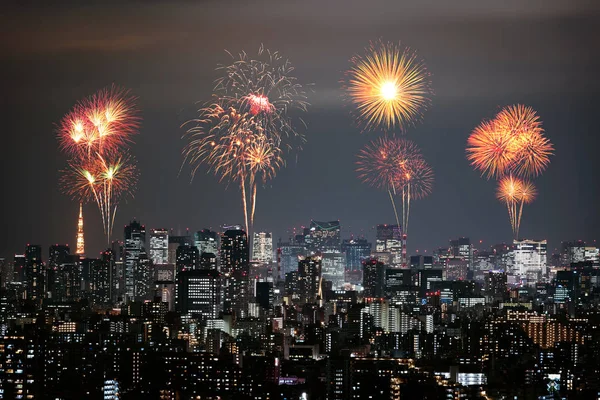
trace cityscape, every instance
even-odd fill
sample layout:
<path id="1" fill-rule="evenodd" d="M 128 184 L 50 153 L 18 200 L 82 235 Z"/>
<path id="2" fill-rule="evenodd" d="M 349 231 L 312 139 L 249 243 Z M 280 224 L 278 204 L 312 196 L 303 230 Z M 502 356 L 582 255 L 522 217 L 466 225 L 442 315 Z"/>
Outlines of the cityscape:
<path id="1" fill-rule="evenodd" d="M 549 0 L 543 6 L 511 0 L 495 6 L 463 0 L 435 7 L 411 0 L 391 4 L 308 0 L 301 3 L 267 0 L 263 3 L 157 1 L 8 5 L 2 47 L 11 79 L 3 101 L 8 138 L 3 164 L 3 235 L 0 244 L 0 399 L 323 400 L 370 399 L 600 399 L 600 257 L 597 170 L 599 141 L 593 133 L 599 86 L 591 70 L 600 62 L 589 38 L 598 33 L 600 7 L 580 1 L 570 4 Z"/>

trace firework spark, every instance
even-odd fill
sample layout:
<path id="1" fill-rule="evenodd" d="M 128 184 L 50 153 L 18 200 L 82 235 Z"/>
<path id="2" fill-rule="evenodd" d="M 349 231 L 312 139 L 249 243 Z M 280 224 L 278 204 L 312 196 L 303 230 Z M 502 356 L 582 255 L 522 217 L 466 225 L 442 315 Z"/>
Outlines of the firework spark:
<path id="1" fill-rule="evenodd" d="M 355 113 L 360 126 L 365 130 L 381 129 L 390 130 L 397 127 L 402 130 L 422 117 L 423 112 L 430 105 L 430 97 L 432 93 L 430 80 L 423 61 L 419 59 L 415 53 L 397 44 L 379 41 L 371 44 L 366 50 L 365 54 L 355 56 L 350 60 L 351 64 L 344 86 L 350 101 L 357 109 Z"/>
<path id="2" fill-rule="evenodd" d="M 534 177 L 539 175 L 549 166 L 549 156 L 553 154 L 553 147 L 549 139 L 545 137 L 539 117 L 532 108 L 521 105 L 507 107 L 500 111 L 492 121 L 484 121 L 472 132 L 467 141 L 467 158 L 473 167 L 489 178 L 500 178 L 508 174 L 524 177 Z"/>
<path id="3" fill-rule="evenodd" d="M 131 136 L 136 133 L 139 126 L 138 112 L 135 106 L 135 98 L 126 90 L 113 86 L 102 90 L 80 102 L 62 119 L 58 131 L 58 136 L 61 148 L 73 157 L 91 156 L 95 154 L 103 154 L 107 152 L 113 152 L 123 147 L 131 141 Z"/>
<path id="4" fill-rule="evenodd" d="M 304 137 L 296 128 L 296 119 L 303 124 L 302 120 L 291 114 L 307 111 L 306 93 L 293 75 L 294 67 L 277 52 L 272 52 L 261 47 L 256 58 L 250 58 L 245 52 L 234 58 L 232 64 L 216 68 L 224 74 L 216 82 L 213 102 L 200 109 L 198 118 L 188 122 L 193 125 L 183 136 L 188 140 L 183 150 L 184 162 L 192 167 L 192 180 L 199 167 L 204 165 L 222 181 L 234 182 L 240 186 L 246 229 L 249 235 L 254 222 L 257 187 L 259 183 L 265 184 L 275 176 L 279 168 L 284 165 L 283 150 L 299 149 L 297 141 L 303 142 Z"/>
<path id="5" fill-rule="evenodd" d="M 506 176 L 499 181 L 496 195 L 498 199 L 506 204 L 513 233 L 513 238 L 518 239 L 519 232 L 523 211 L 524 204 L 528 204 L 534 201 L 536 194 L 535 186 L 531 182 L 522 180 L 512 176 Z"/>
<path id="6" fill-rule="evenodd" d="M 64 191 L 76 200 L 81 202 L 94 201 L 97 205 L 101 213 L 104 231 L 109 242 L 111 236 L 119 200 L 126 195 L 132 195 L 138 176 L 135 160 L 129 154 L 106 154 L 102 156 L 96 154 L 95 156 L 76 159 L 72 161 L 64 172 L 61 183 Z"/>

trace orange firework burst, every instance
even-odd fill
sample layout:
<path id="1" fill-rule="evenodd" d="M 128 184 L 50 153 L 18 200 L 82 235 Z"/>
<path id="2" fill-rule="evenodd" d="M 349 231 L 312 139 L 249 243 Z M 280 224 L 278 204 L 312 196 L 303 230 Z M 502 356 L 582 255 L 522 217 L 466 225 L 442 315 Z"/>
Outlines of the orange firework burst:
<path id="1" fill-rule="evenodd" d="M 420 199 L 426 197 L 432 192 L 434 178 L 433 169 L 422 159 L 418 158 L 409 161 L 402 170 L 404 170 L 397 179 L 402 185 L 407 186 L 410 190 L 410 196 L 414 199 Z"/>
<path id="2" fill-rule="evenodd" d="M 96 203 L 101 213 L 104 229 L 109 242 L 119 201 L 123 195 L 132 194 L 138 175 L 134 159 L 127 154 L 108 153 L 103 156 L 96 154 L 89 157 L 84 157 L 72 160 L 62 178 L 62 186 L 64 191 L 75 199 L 84 202 L 91 200 Z"/>
<path id="3" fill-rule="evenodd" d="M 488 178 L 494 177 L 499 178 L 507 174 L 512 174 L 523 177 L 532 177 L 540 175 L 549 165 L 549 156 L 553 154 L 553 147 L 549 139 L 545 137 L 539 118 L 532 108 L 521 105 L 507 107 L 500 111 L 492 121 L 483 121 L 470 135 L 467 142 L 467 158 L 475 168 L 483 174 L 487 174 Z"/>
<path id="4" fill-rule="evenodd" d="M 354 57 L 350 60 L 352 65 L 347 74 L 347 78 L 344 85 L 351 103 L 357 108 L 356 115 L 360 125 L 366 130 L 372 130 L 378 128 L 390 130 L 398 126 L 402 131 L 409 125 L 413 125 L 421 116 L 430 103 L 431 85 L 425 65 L 412 51 L 390 42 L 385 43 L 380 41 L 371 44 L 364 55 Z"/>
<path id="5" fill-rule="evenodd" d="M 503 177 L 498 183 L 497 194 L 497 199 L 503 202 L 507 205 L 509 216 L 514 239 L 518 239 L 524 204 L 528 204 L 534 201 L 536 194 L 536 189 L 533 183 L 516 178 L 512 176 Z"/>
<path id="6" fill-rule="evenodd" d="M 78 103 L 63 119 L 59 127 L 58 134 L 61 147 L 72 156 L 88 156 L 95 153 L 102 154 L 106 152 L 114 151 L 131 141 L 131 135 L 135 134 L 139 126 L 138 112 L 135 106 L 135 98 L 126 90 L 113 86 L 106 89 L 101 90 L 90 97 Z"/>

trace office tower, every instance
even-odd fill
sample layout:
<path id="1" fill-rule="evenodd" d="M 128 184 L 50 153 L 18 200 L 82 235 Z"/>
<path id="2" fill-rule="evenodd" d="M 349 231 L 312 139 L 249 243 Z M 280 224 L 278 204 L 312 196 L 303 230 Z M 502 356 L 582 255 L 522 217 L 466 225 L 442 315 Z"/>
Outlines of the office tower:
<path id="1" fill-rule="evenodd" d="M 225 307 L 233 311 L 240 317 L 246 317 L 246 307 L 249 300 L 249 255 L 248 240 L 246 232 L 238 226 L 234 226 L 224 232 L 221 236 L 220 263 L 220 270 L 223 275 L 225 288 L 224 299 Z"/>
<path id="2" fill-rule="evenodd" d="M 0 289 L 6 287 L 8 283 L 12 282 L 13 278 L 13 264 L 8 262 L 5 258 L 0 258 Z"/>
<path id="3" fill-rule="evenodd" d="M 586 246 L 585 249 L 584 256 L 584 260 L 585 262 L 589 262 L 591 263 L 593 267 L 599 267 L 600 265 L 600 250 L 598 247 L 592 246 Z"/>
<path id="4" fill-rule="evenodd" d="M 468 261 L 462 258 L 456 258 L 448 259 L 444 267 L 445 275 L 445 279 L 449 281 L 458 281 L 467 279 L 468 267 Z"/>
<path id="5" fill-rule="evenodd" d="M 76 244 L 76 254 L 80 255 L 84 255 L 85 254 L 85 250 L 84 231 L 82 208 L 82 203 L 80 203 L 80 207 L 78 221 L 77 229 Z"/>
<path id="6" fill-rule="evenodd" d="M 58 244 L 50 246 L 49 251 L 48 265 L 46 271 L 46 282 L 48 295 L 51 299 L 56 300 L 63 297 L 65 288 L 64 287 L 64 270 L 65 266 L 70 260 L 70 249 L 68 245 L 59 245 Z"/>
<path id="7" fill-rule="evenodd" d="M 208 229 L 204 229 L 199 231 L 194 234 L 194 245 L 198 248 L 199 254 L 206 253 L 211 253 L 217 255 L 219 254 L 219 236 L 217 232 L 212 231 Z"/>
<path id="8" fill-rule="evenodd" d="M 293 242 L 284 242 L 280 241 L 278 244 L 277 255 L 277 259 L 279 272 L 279 276 L 284 276 L 288 273 L 293 271 L 297 271 L 298 259 L 307 255 L 304 245 Z"/>
<path id="9" fill-rule="evenodd" d="M 140 224 L 137 220 L 133 220 L 130 224 L 125 226 L 124 233 L 124 266 L 125 294 L 129 299 L 133 299 L 135 295 L 136 266 L 138 265 L 142 252 L 145 252 L 146 240 L 146 235 L 145 226 Z"/>
<path id="10" fill-rule="evenodd" d="M 402 264 L 403 238 L 401 231 L 401 227 L 397 225 L 381 224 L 377 225 L 376 244 L 376 252 L 386 252 L 390 254 L 391 264 L 398 266 Z"/>
<path id="11" fill-rule="evenodd" d="M 268 264 L 272 263 L 273 259 L 273 249 L 272 234 L 265 232 L 253 233 L 252 261 L 257 261 L 264 264 Z"/>
<path id="12" fill-rule="evenodd" d="M 372 245 L 365 239 L 358 238 L 360 239 L 354 239 L 344 240 L 341 246 L 341 250 L 345 255 L 345 271 L 360 271 L 362 267 L 362 261 L 370 257 L 372 248 Z"/>
<path id="13" fill-rule="evenodd" d="M 318 252 L 324 253 L 329 252 L 340 252 L 341 242 L 340 236 L 341 234 L 340 221 L 332 221 L 326 222 L 311 220 L 310 228 L 305 228 L 304 241 L 308 251 L 315 253 Z"/>
<path id="14" fill-rule="evenodd" d="M 496 300 L 501 301 L 507 298 L 508 293 L 507 284 L 507 274 L 502 271 L 495 271 L 491 270 L 485 274 L 485 289 L 486 295 L 494 301 Z"/>
<path id="15" fill-rule="evenodd" d="M 205 253 L 207 252 L 200 254 L 199 267 L 200 269 L 207 270 L 217 269 L 217 257 L 215 254 L 211 253 Z"/>
<path id="16" fill-rule="evenodd" d="M 150 254 L 149 252 L 150 259 L 154 265 L 163 264 L 168 264 L 168 255 L 169 235 L 167 229 L 152 229 L 150 233 Z"/>
<path id="17" fill-rule="evenodd" d="M 531 277 L 531 279 L 535 280 L 538 274 L 545 273 L 547 262 L 547 241 L 545 240 L 538 241 L 534 240 L 514 240 L 514 272 L 518 275 Z"/>
<path id="18" fill-rule="evenodd" d="M 181 245 L 177 248 L 176 257 L 176 274 L 182 271 L 194 270 L 198 269 L 199 263 L 200 258 L 198 248 L 194 246 L 185 244 L 187 245 Z"/>
<path id="19" fill-rule="evenodd" d="M 28 245 L 25 254 L 26 261 L 25 270 L 25 293 L 26 299 L 41 302 L 43 299 L 45 294 L 44 269 L 42 261 L 42 251 L 41 246 L 35 245 Z"/>
<path id="20" fill-rule="evenodd" d="M 145 250 L 142 250 L 134 264 L 134 297 L 136 301 L 149 300 L 152 296 L 152 289 L 153 279 L 152 266 Z"/>
<path id="21" fill-rule="evenodd" d="M 273 282 L 263 281 L 259 281 L 261 282 L 256 282 L 256 288 L 255 292 L 256 302 L 265 310 L 273 308 L 274 299 Z"/>
<path id="22" fill-rule="evenodd" d="M 417 256 L 411 256 L 410 258 L 410 262 L 409 264 L 411 269 L 423 269 L 427 268 L 428 269 L 433 268 L 434 258 L 433 256 L 415 255 Z"/>
<path id="23" fill-rule="evenodd" d="M 188 315 L 193 318 L 204 319 L 217 319 L 222 310 L 221 299 L 221 276 L 219 272 L 215 270 L 188 270 L 178 273 L 177 280 L 176 309 L 183 315 Z"/>
<path id="24" fill-rule="evenodd" d="M 333 288 L 339 288 L 344 284 L 345 280 L 345 276 L 346 258 L 343 253 L 323 253 L 322 256 L 322 276 L 324 280 L 332 282 Z"/>
<path id="25" fill-rule="evenodd" d="M 364 297 L 384 297 L 385 293 L 386 279 L 386 269 L 384 263 L 381 262 L 374 258 L 370 258 L 363 261 L 363 293 Z"/>
<path id="26" fill-rule="evenodd" d="M 181 245 L 194 245 L 192 238 L 189 236 L 181 236 L 169 235 L 168 254 L 168 264 L 176 264 L 176 254 L 177 248 Z"/>
<path id="27" fill-rule="evenodd" d="M 322 258 L 319 256 L 308 256 L 298 261 L 298 290 L 301 302 L 308 303 L 316 303 L 318 299 L 323 299 L 321 288 Z"/>
<path id="28" fill-rule="evenodd" d="M 585 253 L 586 245 L 584 241 L 578 240 L 579 241 L 563 242 L 561 244 L 561 262 L 562 266 L 566 267 L 573 263 L 581 262 L 585 261 Z"/>
<path id="29" fill-rule="evenodd" d="M 112 259 L 112 253 L 109 249 L 101 253 L 101 258 L 90 260 L 89 268 L 88 289 L 88 298 L 91 300 L 92 304 L 101 305 L 105 305 L 110 304 L 111 294 L 110 281 L 113 264 Z"/>
<path id="30" fill-rule="evenodd" d="M 467 268 L 472 270 L 473 262 L 473 247 L 471 243 L 469 238 L 461 237 L 461 238 L 450 240 L 450 255 L 456 258 L 460 258 L 464 259 L 467 263 Z"/>
<path id="31" fill-rule="evenodd" d="M 113 241 L 111 246 L 112 256 L 114 264 L 114 272 L 112 276 L 111 287 L 112 298 L 111 301 L 115 303 L 119 302 L 123 300 L 125 295 L 125 268 L 123 254 L 124 256 L 124 243 L 120 241 Z"/>
<path id="32" fill-rule="evenodd" d="M 26 258 L 24 254 L 15 254 L 13 261 L 13 281 L 25 284 Z"/>

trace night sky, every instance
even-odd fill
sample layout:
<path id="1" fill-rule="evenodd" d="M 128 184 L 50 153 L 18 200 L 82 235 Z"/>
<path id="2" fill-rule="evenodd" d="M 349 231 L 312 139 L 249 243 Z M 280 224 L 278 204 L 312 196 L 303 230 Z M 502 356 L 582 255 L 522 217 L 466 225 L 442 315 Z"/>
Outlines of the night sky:
<path id="1" fill-rule="evenodd" d="M 199 173 L 190 185 L 189 168 L 181 173 L 182 123 L 195 116 L 198 101 L 208 100 L 217 74 L 215 66 L 230 60 L 224 50 L 255 53 L 260 45 L 279 51 L 294 63 L 301 83 L 313 83 L 304 150 L 296 157 L 288 156 L 287 166 L 259 193 L 255 229 L 274 231 L 275 238 L 286 237 L 289 228 L 307 225 L 310 220 L 340 220 L 345 234 L 366 234 L 373 239 L 373 225 L 395 221 L 387 194 L 359 183 L 355 171 L 356 153 L 378 133 L 362 134 L 354 127 L 338 84 L 352 54 L 360 53 L 371 39 L 400 41 L 419 52 L 431 72 L 435 97 L 423 121 L 405 135 L 419 144 L 436 173 L 434 192 L 428 198 L 412 203 L 409 252 L 446 245 L 451 237 L 468 236 L 487 245 L 512 239 L 506 208 L 495 199 L 495 184 L 472 170 L 465 159 L 465 140 L 482 118 L 491 118 L 502 106 L 521 102 L 536 109 L 556 150 L 546 174 L 535 180 L 539 193 L 537 201 L 525 209 L 520 236 L 549 239 L 549 248 L 558 247 L 560 240 L 600 240 L 598 130 L 600 2 L 552 0 L 462 1 L 413 0 L 384 2 L 376 0 L 222 1 L 141 1 L 137 2 L 105 1 L 72 2 L 62 6 L 26 1 L 27 7 L 4 5 L 0 15 L 2 81 L 1 104 L 3 141 L 0 180 L 2 191 L 0 257 L 24 251 L 26 243 L 41 244 L 45 249 L 52 243 L 70 243 L 74 248 L 78 206 L 58 189 L 59 172 L 67 160 L 59 151 L 54 127 L 75 102 L 112 83 L 129 88 L 139 99 L 144 124 L 133 148 L 141 174 L 135 198 L 121 203 L 115 225 L 116 238 L 122 238 L 122 226 L 135 216 L 150 228 L 199 229 L 243 222 L 238 188 L 219 184 L 215 176 Z M 104 245 L 99 212 L 93 203 L 84 208 L 88 255 L 98 253 Z"/>

